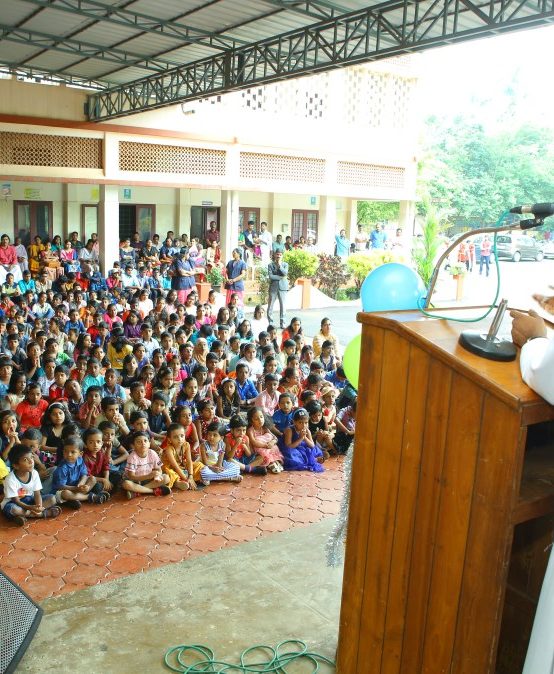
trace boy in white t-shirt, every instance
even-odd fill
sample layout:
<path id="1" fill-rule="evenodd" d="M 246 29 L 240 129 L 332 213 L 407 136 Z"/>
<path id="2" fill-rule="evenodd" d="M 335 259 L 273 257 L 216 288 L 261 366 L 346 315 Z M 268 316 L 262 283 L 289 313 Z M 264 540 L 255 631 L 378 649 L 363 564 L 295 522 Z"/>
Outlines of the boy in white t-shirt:
<path id="1" fill-rule="evenodd" d="M 9 451 L 9 459 L 12 469 L 3 482 L 4 490 L 4 497 L 1 504 L 1 508 L 4 516 L 18 526 L 24 526 L 28 518 L 46 518 L 57 517 L 61 512 L 61 508 L 56 505 L 55 495 L 42 496 L 41 492 L 42 486 L 38 473 L 34 468 L 34 460 L 33 453 L 30 448 L 22 444 L 17 444 Z"/>

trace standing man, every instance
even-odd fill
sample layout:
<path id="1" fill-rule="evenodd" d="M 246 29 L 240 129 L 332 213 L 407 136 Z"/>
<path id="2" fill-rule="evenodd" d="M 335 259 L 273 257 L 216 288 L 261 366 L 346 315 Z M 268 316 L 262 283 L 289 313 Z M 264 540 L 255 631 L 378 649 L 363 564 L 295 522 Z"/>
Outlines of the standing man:
<path id="1" fill-rule="evenodd" d="M 242 244 L 244 248 L 244 254 L 243 258 L 245 262 L 248 266 L 253 266 L 254 260 L 254 251 L 256 243 L 257 234 L 254 230 L 254 222 L 251 220 L 247 222 L 247 225 L 242 234 L 243 236 L 243 240 Z"/>
<path id="2" fill-rule="evenodd" d="M 483 265 L 484 263 L 486 267 L 486 276 L 489 277 L 490 260 L 492 245 L 488 235 L 485 235 L 481 243 L 480 260 L 479 274 L 482 275 Z"/>
<path id="3" fill-rule="evenodd" d="M 262 265 L 267 265 L 271 262 L 271 258 L 273 239 L 272 234 L 268 231 L 266 222 L 261 222 L 260 227 L 260 231 L 258 235 L 257 242 L 260 247 Z"/>
<path id="4" fill-rule="evenodd" d="M 206 248 L 211 248 L 212 243 L 214 242 L 220 243 L 220 234 L 218 230 L 217 231 L 217 226 L 215 221 L 210 221 L 209 228 L 207 232 L 205 242 L 206 244 Z"/>
<path id="5" fill-rule="evenodd" d="M 343 258 L 348 257 L 350 250 L 350 241 L 346 236 L 346 232 L 343 228 L 338 235 L 335 235 L 335 240 L 336 256 Z"/>
<path id="6" fill-rule="evenodd" d="M 386 232 L 382 230 L 381 225 L 377 223 L 374 230 L 371 233 L 370 240 L 372 249 L 382 249 L 386 248 L 387 236 Z"/>
<path id="7" fill-rule="evenodd" d="M 269 286 L 267 315 L 269 323 L 272 323 L 272 311 L 276 298 L 279 302 L 280 316 L 280 326 L 282 330 L 285 326 L 285 305 L 286 295 L 288 291 L 288 264 L 282 260 L 283 254 L 278 250 L 273 253 L 273 260 L 268 266 L 268 272 Z"/>
<path id="8" fill-rule="evenodd" d="M 369 238 L 367 234 L 363 229 L 363 225 L 359 222 L 357 226 L 358 230 L 354 240 L 356 252 L 360 252 L 364 251 L 367 247 L 368 242 Z"/>

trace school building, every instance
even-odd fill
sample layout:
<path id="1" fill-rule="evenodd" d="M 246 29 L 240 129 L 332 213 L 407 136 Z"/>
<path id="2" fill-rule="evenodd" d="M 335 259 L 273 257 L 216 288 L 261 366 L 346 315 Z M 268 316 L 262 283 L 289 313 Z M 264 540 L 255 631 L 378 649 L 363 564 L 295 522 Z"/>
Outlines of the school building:
<path id="1" fill-rule="evenodd" d="M 417 56 L 408 55 L 212 97 L 100 123 L 87 122 L 85 107 L 88 90 L 61 84 L 41 84 L 10 75 L 0 76 L 0 230 L 27 243 L 36 235 L 51 237 L 77 230 L 85 240 L 95 230 L 99 234 L 103 264 L 109 267 L 118 256 L 119 239 L 138 231 L 143 239 L 156 231 L 163 238 L 168 230 L 202 237 L 209 222 L 215 219 L 220 229 L 225 260 L 237 241 L 240 226 L 248 220 L 267 221 L 272 235 L 315 236 L 321 250 L 332 250 L 335 233 L 343 228 L 354 237 L 357 199 L 398 201 L 401 205 L 401 225 L 411 232 L 416 183 L 416 145 L 419 120 L 417 100 L 418 86 Z"/>

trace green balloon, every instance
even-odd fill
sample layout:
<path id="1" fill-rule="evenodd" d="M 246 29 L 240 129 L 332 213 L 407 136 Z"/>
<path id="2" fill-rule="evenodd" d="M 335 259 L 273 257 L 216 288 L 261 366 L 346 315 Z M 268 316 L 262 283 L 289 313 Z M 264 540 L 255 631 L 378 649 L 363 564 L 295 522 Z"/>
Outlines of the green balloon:
<path id="1" fill-rule="evenodd" d="M 343 357 L 343 365 L 346 376 L 354 388 L 358 389 L 361 348 L 361 334 L 359 334 L 350 341 L 346 347 Z"/>

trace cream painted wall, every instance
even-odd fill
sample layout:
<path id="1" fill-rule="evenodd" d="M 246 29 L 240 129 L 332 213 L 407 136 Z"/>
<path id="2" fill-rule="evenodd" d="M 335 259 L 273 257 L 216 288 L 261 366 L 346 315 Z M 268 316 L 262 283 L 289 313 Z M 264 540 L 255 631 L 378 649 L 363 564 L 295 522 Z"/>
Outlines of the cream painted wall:
<path id="1" fill-rule="evenodd" d="M 42 85 L 9 79 L 11 80 L 0 80 L 1 104 L 1 112 L 5 114 L 41 117 L 77 121 L 85 121 L 84 106 L 86 102 L 88 92 L 71 87 Z"/>

